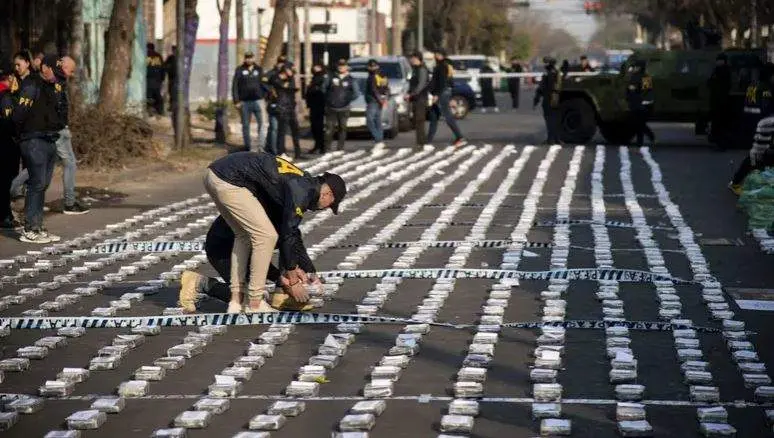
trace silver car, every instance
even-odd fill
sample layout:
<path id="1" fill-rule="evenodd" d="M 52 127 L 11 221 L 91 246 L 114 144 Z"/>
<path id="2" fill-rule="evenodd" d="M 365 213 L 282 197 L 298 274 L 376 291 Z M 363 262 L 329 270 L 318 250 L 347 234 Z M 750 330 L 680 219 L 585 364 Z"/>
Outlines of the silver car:
<path id="1" fill-rule="evenodd" d="M 369 59 L 373 59 L 377 61 L 383 74 L 387 76 L 391 95 L 395 102 L 399 123 L 399 129 L 404 131 L 411 129 L 411 118 L 410 105 L 403 99 L 409 89 L 409 80 L 411 76 L 411 65 L 405 57 L 401 56 L 378 56 L 373 58 L 365 57 L 354 57 L 348 60 L 350 70 L 353 74 L 360 73 L 367 75 L 367 63 Z"/>
<path id="2" fill-rule="evenodd" d="M 368 75 L 361 73 L 351 73 L 357 87 L 359 88 L 360 94 L 358 98 L 350 104 L 350 114 L 347 123 L 347 128 L 349 132 L 368 132 L 366 121 L 366 109 L 365 92 Z M 396 96 L 392 95 L 387 104 L 382 110 L 382 126 L 385 138 L 390 139 L 396 137 L 399 132 L 399 120 Z"/>

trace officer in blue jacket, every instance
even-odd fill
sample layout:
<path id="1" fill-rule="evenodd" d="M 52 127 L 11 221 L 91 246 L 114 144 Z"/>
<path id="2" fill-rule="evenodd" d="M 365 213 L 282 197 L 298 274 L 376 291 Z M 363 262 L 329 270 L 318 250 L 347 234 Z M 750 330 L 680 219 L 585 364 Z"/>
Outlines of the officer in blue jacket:
<path id="1" fill-rule="evenodd" d="M 218 159 L 210 165 L 204 180 L 205 187 L 224 219 L 235 234 L 232 256 L 229 313 L 238 313 L 242 311 L 242 299 L 246 292 L 249 299 L 245 312 L 267 312 L 273 310 L 264 300 L 266 279 L 274 248 L 278 245 L 280 252 L 280 264 L 285 271 L 284 276 L 288 279 L 291 295 L 300 301 L 304 299 L 304 285 L 309 280 L 307 274 L 300 266 L 299 260 L 309 257 L 304 247 L 299 226 L 306 211 L 330 208 L 336 215 L 340 204 L 346 194 L 346 185 L 340 176 L 328 173 L 318 176 L 313 176 L 285 160 L 268 153 L 238 152 Z"/>

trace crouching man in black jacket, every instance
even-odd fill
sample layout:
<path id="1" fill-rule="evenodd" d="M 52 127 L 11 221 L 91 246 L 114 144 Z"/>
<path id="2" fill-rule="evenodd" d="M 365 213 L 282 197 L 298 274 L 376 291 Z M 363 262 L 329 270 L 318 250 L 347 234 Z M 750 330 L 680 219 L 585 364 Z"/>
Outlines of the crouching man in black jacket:
<path id="1" fill-rule="evenodd" d="M 51 181 L 57 156 L 56 143 L 59 137 L 58 132 L 65 127 L 59 112 L 57 89 L 57 80 L 54 70 L 57 66 L 58 58 L 50 55 L 43 58 L 40 73 L 31 74 L 28 81 L 24 82 L 11 116 L 16 128 L 22 159 L 29 173 L 25 206 L 25 224 L 20 240 L 24 242 L 42 244 L 61 241 L 60 237 L 47 232 L 43 226 L 45 193 Z"/>
<path id="2" fill-rule="evenodd" d="M 230 300 L 231 266 L 231 255 L 235 240 L 235 235 L 222 216 L 218 216 L 211 226 L 207 234 L 204 247 L 207 258 L 210 264 L 220 276 L 223 281 L 191 271 L 183 271 L 181 278 L 181 287 L 179 293 L 179 303 L 188 314 L 196 312 L 196 306 L 200 293 L 228 304 Z M 302 295 L 298 301 L 289 294 L 291 290 L 289 280 L 281 274 L 281 270 L 272 264 L 268 267 L 267 280 L 274 282 L 283 291 L 272 294 L 271 304 L 275 308 L 282 310 L 308 311 L 314 308 L 309 304 L 304 304 L 307 297 Z M 313 264 L 304 251 L 298 251 L 302 255 L 298 262 L 301 269 L 309 276 L 310 284 L 318 286 L 323 284 L 315 274 L 316 270 Z"/>
<path id="3" fill-rule="evenodd" d="M 303 244 L 299 225 L 306 211 L 330 208 L 334 214 L 338 214 L 338 208 L 346 193 L 345 183 L 340 176 L 328 173 L 318 176 L 313 176 L 283 159 L 264 152 L 239 152 L 228 155 L 213 162 L 209 167 L 204 180 L 205 187 L 215 203 L 220 213 L 235 235 L 234 245 L 231 252 L 229 313 L 241 313 L 245 291 L 249 299 L 243 311 L 252 313 L 276 311 L 264 300 L 266 279 L 275 244 L 280 248 L 280 265 L 288 282 L 287 289 L 290 296 L 302 303 L 306 300 L 305 284 L 310 280 L 299 261 L 310 259 Z"/>

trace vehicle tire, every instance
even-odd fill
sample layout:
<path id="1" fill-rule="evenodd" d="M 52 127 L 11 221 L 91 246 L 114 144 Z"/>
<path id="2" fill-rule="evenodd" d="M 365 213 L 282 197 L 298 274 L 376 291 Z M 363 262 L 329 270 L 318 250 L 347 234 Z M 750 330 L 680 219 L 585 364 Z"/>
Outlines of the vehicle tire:
<path id="1" fill-rule="evenodd" d="M 560 137 L 563 142 L 575 144 L 584 144 L 590 141 L 596 133 L 597 129 L 596 116 L 594 108 L 584 100 L 579 98 L 574 98 L 561 103 L 559 108 L 560 120 Z"/>
<path id="2" fill-rule="evenodd" d="M 608 144 L 613 145 L 629 145 L 634 135 L 634 130 L 628 122 L 620 121 L 619 122 L 599 123 L 600 132 Z"/>
<path id="3" fill-rule="evenodd" d="M 470 105 L 468 101 L 464 96 L 459 95 L 455 95 L 450 98 L 450 103 L 454 103 L 456 106 L 452 108 L 452 113 L 457 120 L 464 119 L 468 114 L 470 110 Z"/>
<path id="4" fill-rule="evenodd" d="M 400 123 L 397 112 L 394 110 L 392 118 L 392 124 L 389 130 L 387 130 L 383 133 L 386 139 L 393 139 L 399 135 L 400 131 Z"/>

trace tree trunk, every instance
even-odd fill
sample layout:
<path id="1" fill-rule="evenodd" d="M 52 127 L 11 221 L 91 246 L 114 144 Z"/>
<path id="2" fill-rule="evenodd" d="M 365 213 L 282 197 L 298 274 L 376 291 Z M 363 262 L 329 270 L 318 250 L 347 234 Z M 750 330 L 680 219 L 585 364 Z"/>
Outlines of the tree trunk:
<path id="1" fill-rule="evenodd" d="M 215 142 L 221 144 L 226 144 L 228 130 L 227 125 L 228 113 L 227 108 L 229 73 L 228 44 L 229 23 L 231 4 L 231 0 L 224 0 L 221 7 L 220 1 L 217 2 L 220 18 L 218 54 L 218 66 L 217 105 L 215 121 Z"/>
<path id="2" fill-rule="evenodd" d="M 83 100 L 80 87 L 81 84 L 85 78 L 85 70 L 83 66 L 83 55 L 82 51 L 84 35 L 83 12 L 83 0 L 73 0 L 71 5 L 72 9 L 72 14 L 69 55 L 74 59 L 77 64 L 77 68 L 75 76 L 69 83 L 69 94 L 71 106 L 76 106 L 81 104 Z"/>
<path id="3" fill-rule="evenodd" d="M 184 147 L 190 144 L 191 136 L 190 103 L 190 83 L 192 67 L 192 62 L 195 48 L 197 29 L 198 31 L 199 18 L 196 12 L 197 0 L 184 0 L 185 4 L 185 20 L 184 37 L 185 41 L 184 50 L 185 50 L 183 76 L 184 96 L 182 109 L 185 111 L 185 136 Z"/>
<path id="4" fill-rule="evenodd" d="M 265 54 L 262 63 L 262 68 L 266 70 L 273 67 L 277 57 L 281 54 L 284 37 L 285 27 L 287 23 L 289 14 L 289 10 L 292 6 L 291 0 L 277 0 L 276 2 L 271 30 L 267 43 Z"/>
<path id="5" fill-rule="evenodd" d="M 138 0 L 115 0 L 113 6 L 106 39 L 106 54 L 104 70 L 101 80 L 98 106 L 101 112 L 121 112 L 125 107 L 127 92 L 126 85 L 131 69 L 131 63 L 127 61 L 131 59 L 136 15 L 138 8 Z"/>
<path id="6" fill-rule="evenodd" d="M 236 23 L 236 63 L 238 64 L 242 61 L 244 54 L 246 50 L 245 46 L 244 31 L 244 0 L 236 0 L 235 4 L 236 6 L 236 17 L 235 15 Z"/>
<path id="7" fill-rule="evenodd" d="M 224 103 L 228 98 L 229 65 L 228 52 L 229 23 L 231 4 L 231 0 L 223 0 L 223 4 L 221 8 L 220 1 L 217 2 L 220 16 L 218 55 L 218 73 L 217 100 Z"/>

